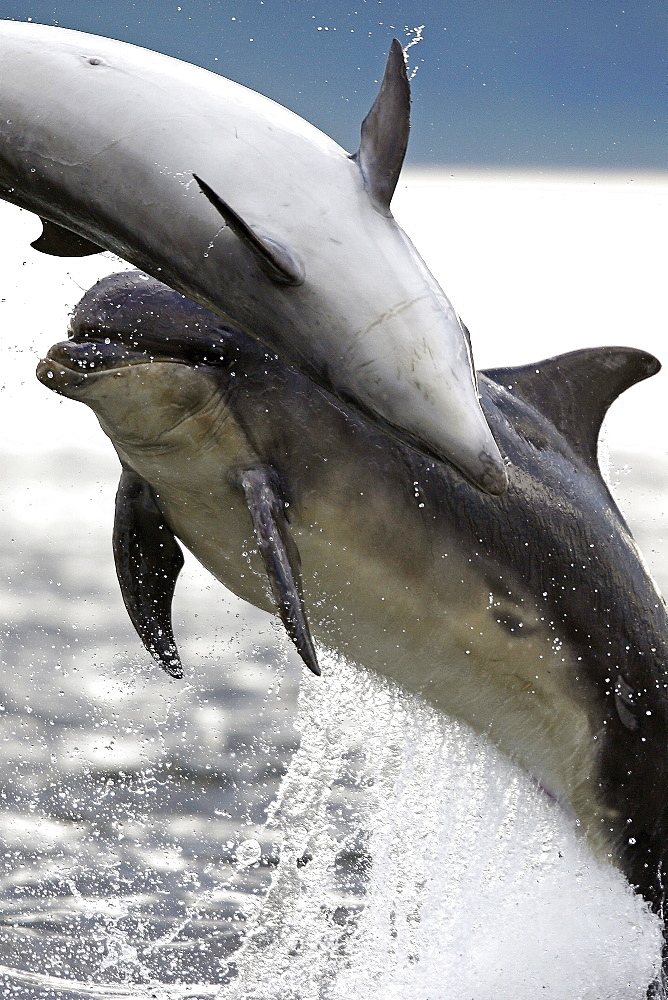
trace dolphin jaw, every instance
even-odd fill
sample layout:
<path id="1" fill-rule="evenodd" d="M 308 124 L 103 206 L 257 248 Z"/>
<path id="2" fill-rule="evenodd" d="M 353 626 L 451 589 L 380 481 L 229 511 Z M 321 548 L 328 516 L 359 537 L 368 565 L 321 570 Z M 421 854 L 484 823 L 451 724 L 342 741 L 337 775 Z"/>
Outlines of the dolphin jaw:
<path id="1" fill-rule="evenodd" d="M 121 377 L 130 369 L 153 363 L 146 359 L 134 359 L 119 365 L 102 367 L 86 371 L 71 363 L 65 363 L 50 354 L 39 361 L 36 370 L 36 377 L 45 386 L 60 395 L 89 403 L 85 397 L 96 388 L 99 383 L 114 377 Z M 183 362 L 172 361 L 173 364 L 183 364 Z"/>

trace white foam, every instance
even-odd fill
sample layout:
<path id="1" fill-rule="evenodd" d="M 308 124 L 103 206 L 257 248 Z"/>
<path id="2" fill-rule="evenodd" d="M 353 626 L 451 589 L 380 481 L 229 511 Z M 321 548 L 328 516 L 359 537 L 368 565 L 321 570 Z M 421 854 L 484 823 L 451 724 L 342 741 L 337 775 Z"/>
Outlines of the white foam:
<path id="1" fill-rule="evenodd" d="M 298 712 L 302 738 L 268 825 L 281 844 L 281 860 L 268 895 L 255 912 L 251 932 L 237 959 L 239 979 L 220 994 L 226 1000 L 274 1000 L 297 997 L 301 1000 L 452 1000 L 534 1000 L 538 995 L 553 1000 L 628 1000 L 643 997 L 660 964 L 661 925 L 618 871 L 593 857 L 568 816 L 484 739 L 380 679 L 333 660 L 325 662 L 323 683 L 303 685 Z M 367 890 L 359 917 L 342 919 L 336 860 L 339 853 L 362 843 L 372 862 Z M 336 792 L 342 780 L 347 785 L 344 797 Z"/>

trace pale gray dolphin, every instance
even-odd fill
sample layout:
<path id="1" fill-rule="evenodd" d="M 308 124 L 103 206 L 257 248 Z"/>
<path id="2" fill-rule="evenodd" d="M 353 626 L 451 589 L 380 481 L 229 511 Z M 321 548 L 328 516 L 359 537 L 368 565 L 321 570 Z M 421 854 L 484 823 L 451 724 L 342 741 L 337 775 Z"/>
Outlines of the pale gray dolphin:
<path id="1" fill-rule="evenodd" d="M 362 126 L 360 149 L 353 157 L 308 123 L 268 99 L 204 69 L 118 41 L 42 25 L 2 21 L 0 25 L 0 197 L 42 216 L 44 233 L 33 245 L 48 254 L 83 254 L 109 249 L 203 304 L 259 340 L 322 385 L 355 404 L 395 434 L 433 456 L 451 461 L 473 482 L 490 493 L 501 494 L 507 485 L 505 465 L 479 405 L 468 339 L 454 309 L 389 210 L 408 142 L 410 96 L 402 48 L 394 41 L 378 96 Z"/>
<path id="2" fill-rule="evenodd" d="M 238 331 L 225 328 L 215 316 L 145 275 L 127 273 L 104 279 L 85 296 L 72 317 L 71 339 L 53 347 L 37 371 L 44 385 L 92 407 L 124 464 L 117 500 L 114 550 L 124 600 L 143 643 L 167 671 L 178 676 L 181 670 L 170 621 L 171 598 L 182 561 L 178 538 L 230 590 L 259 607 L 279 613 L 306 666 L 318 673 L 318 644 L 386 675 L 489 736 L 574 815 L 596 852 L 612 858 L 658 912 L 663 909 L 668 827 L 668 620 L 665 606 L 597 467 L 597 437 L 606 409 L 621 391 L 660 369 L 656 359 L 640 350 L 598 347 L 519 368 L 482 372 L 479 382 L 486 416 L 512 462 L 509 489 L 502 498 L 486 498 L 453 469 L 429 462 L 381 432 Z"/>

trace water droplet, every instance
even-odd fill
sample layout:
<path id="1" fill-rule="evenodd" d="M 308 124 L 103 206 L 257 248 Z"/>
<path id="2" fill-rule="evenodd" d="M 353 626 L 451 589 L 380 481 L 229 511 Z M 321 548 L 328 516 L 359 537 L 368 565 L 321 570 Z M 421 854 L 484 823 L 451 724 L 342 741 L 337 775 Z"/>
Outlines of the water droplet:
<path id="1" fill-rule="evenodd" d="M 240 843 L 236 852 L 236 859 L 238 867 L 248 867 L 260 860 L 261 856 L 261 847 L 258 841 L 254 839 L 249 839 Z"/>

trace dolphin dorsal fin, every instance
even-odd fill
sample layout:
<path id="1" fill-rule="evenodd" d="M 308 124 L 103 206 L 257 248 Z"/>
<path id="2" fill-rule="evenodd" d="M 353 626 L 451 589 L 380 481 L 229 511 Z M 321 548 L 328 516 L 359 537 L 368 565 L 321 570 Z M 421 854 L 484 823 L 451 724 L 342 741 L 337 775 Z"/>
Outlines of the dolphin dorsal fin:
<path id="1" fill-rule="evenodd" d="M 390 48 L 382 82 L 374 103 L 362 124 L 360 147 L 353 157 L 359 165 L 368 193 L 376 209 L 385 216 L 390 216 L 390 204 L 400 173 L 407 147 L 410 123 L 410 89 L 403 50 L 399 41 L 394 39 Z"/>
<path id="2" fill-rule="evenodd" d="M 304 269 L 300 262 L 282 245 L 271 239 L 259 236 L 228 203 L 223 200 L 208 184 L 195 174 L 193 176 L 203 193 L 237 237 L 254 256 L 259 266 L 273 282 L 283 285 L 298 285 L 304 282 Z"/>
<path id="3" fill-rule="evenodd" d="M 44 254 L 61 257 L 80 257 L 102 253 L 104 249 L 91 241 L 64 227 L 43 218 L 41 219 L 43 230 L 39 237 L 30 244 L 33 248 Z"/>
<path id="4" fill-rule="evenodd" d="M 523 399 L 553 423 L 577 454 L 594 470 L 598 472 L 597 447 L 601 424 L 609 407 L 620 394 L 633 385 L 657 373 L 661 367 L 659 361 L 649 353 L 632 348 L 603 347 L 576 351 L 530 365 L 513 368 L 502 368 L 485 371 L 485 375 Z"/>

